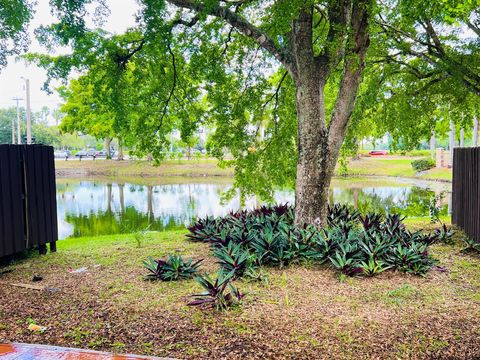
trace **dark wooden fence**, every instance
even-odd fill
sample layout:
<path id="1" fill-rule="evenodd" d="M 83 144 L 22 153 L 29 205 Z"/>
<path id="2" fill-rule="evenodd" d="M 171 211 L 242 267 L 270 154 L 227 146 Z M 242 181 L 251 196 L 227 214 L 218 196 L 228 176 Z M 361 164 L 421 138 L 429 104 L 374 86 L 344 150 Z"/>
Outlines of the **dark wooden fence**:
<path id="1" fill-rule="evenodd" d="M 469 237 L 480 243 L 480 147 L 473 148 L 454 148 L 453 169 L 452 223 L 462 228 Z"/>
<path id="2" fill-rule="evenodd" d="M 53 147 L 38 145 L 0 145 L 0 257 L 9 256 L 27 249 L 38 248 L 41 253 L 46 253 L 46 244 L 50 243 L 50 250 L 55 251 L 55 245 L 58 238 L 55 177 Z"/>

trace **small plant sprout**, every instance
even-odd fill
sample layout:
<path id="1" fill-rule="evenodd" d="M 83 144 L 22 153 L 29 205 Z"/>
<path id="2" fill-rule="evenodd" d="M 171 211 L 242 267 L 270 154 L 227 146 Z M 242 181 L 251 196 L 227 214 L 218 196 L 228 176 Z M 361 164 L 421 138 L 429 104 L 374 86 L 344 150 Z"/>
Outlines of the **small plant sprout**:
<path id="1" fill-rule="evenodd" d="M 134 233 L 134 237 L 137 247 L 139 248 L 143 247 L 144 243 L 151 239 L 151 235 L 149 231 L 150 227 L 150 225 L 149 225 L 144 229 L 135 231 Z"/>
<path id="2" fill-rule="evenodd" d="M 244 296 L 232 283 L 234 276 L 234 272 L 227 273 L 222 269 L 218 271 L 217 278 L 214 280 L 206 274 L 203 276 L 196 276 L 195 280 L 200 284 L 205 291 L 201 293 L 193 295 L 191 296 L 196 299 L 187 304 L 190 306 L 203 306 L 220 310 L 225 310 L 239 303 L 239 302 Z"/>

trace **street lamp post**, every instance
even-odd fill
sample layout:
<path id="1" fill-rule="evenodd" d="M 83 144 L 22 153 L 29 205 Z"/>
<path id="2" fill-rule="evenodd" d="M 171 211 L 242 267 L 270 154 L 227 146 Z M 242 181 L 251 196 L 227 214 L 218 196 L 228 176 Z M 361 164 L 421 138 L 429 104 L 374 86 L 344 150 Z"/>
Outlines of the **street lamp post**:
<path id="1" fill-rule="evenodd" d="M 15 134 L 15 120 L 12 116 L 11 123 L 11 132 L 12 140 L 12 144 L 15 144 L 16 139 Z"/>
<path id="2" fill-rule="evenodd" d="M 19 101 L 24 100 L 21 98 L 16 97 L 12 99 L 15 101 L 16 101 L 16 116 L 17 120 L 16 124 L 17 128 L 17 144 L 21 144 L 21 122 L 20 118 Z M 13 121 L 12 135 L 16 132 L 14 131 L 15 125 Z M 15 137 L 13 136 L 12 139 L 12 143 L 15 144 Z"/>
<path id="3" fill-rule="evenodd" d="M 29 79 L 22 77 L 23 80 L 25 80 L 26 100 L 26 123 L 27 121 L 26 128 L 26 140 L 27 144 L 32 144 L 31 119 L 30 96 L 30 83 Z"/>

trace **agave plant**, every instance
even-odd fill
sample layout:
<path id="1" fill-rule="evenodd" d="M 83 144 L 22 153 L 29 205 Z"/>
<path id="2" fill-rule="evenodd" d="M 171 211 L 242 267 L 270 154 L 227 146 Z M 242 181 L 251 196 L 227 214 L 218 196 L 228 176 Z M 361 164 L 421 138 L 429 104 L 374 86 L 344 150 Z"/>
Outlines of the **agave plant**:
<path id="1" fill-rule="evenodd" d="M 334 206 L 328 206 L 327 222 L 329 226 L 338 226 L 342 224 L 345 226 L 350 226 L 357 221 L 360 215 L 358 211 L 350 209 L 349 206 L 345 205 L 337 204 L 332 205 Z"/>
<path id="2" fill-rule="evenodd" d="M 144 266 L 150 273 L 144 277 L 148 280 L 174 281 L 192 278 L 197 272 L 199 266 L 203 259 L 194 262 L 192 259 L 183 260 L 182 256 L 170 255 L 164 260 L 156 260 L 149 256 L 147 260 L 143 261 Z"/>
<path id="3" fill-rule="evenodd" d="M 272 206 L 262 206 L 252 211 L 251 214 L 254 216 L 270 216 L 274 214 L 278 216 L 285 216 L 293 221 L 293 207 L 286 203 L 287 204 L 279 204 Z"/>
<path id="4" fill-rule="evenodd" d="M 218 310 L 225 310 L 239 302 L 244 296 L 232 283 L 234 272 L 226 273 L 222 269 L 218 272 L 216 280 L 211 279 L 206 273 L 205 276 L 196 276 L 195 280 L 203 287 L 205 291 L 199 294 L 191 295 L 196 299 L 186 304 L 190 306 L 203 306 L 217 309 Z"/>
<path id="5" fill-rule="evenodd" d="M 390 268 L 392 266 L 387 265 L 383 262 L 372 257 L 370 257 L 368 261 L 364 261 L 360 262 L 360 267 L 365 275 L 368 276 L 373 276 L 378 274 Z"/>
<path id="6" fill-rule="evenodd" d="M 360 217 L 360 221 L 365 231 L 365 232 L 370 233 L 379 229 L 382 223 L 382 217 L 380 214 L 370 213 L 363 216 L 365 217 Z"/>
<path id="7" fill-rule="evenodd" d="M 232 231 L 232 229 L 225 227 L 218 233 L 214 235 L 209 239 L 209 243 L 215 248 L 216 247 L 226 247 L 233 240 L 230 234 Z"/>
<path id="8" fill-rule="evenodd" d="M 311 225 L 305 225 L 299 228 L 294 225 L 294 211 L 292 205 L 263 206 L 257 209 L 232 212 L 223 217 L 201 219 L 190 227 L 189 239 L 210 243 L 220 266 L 227 272 L 233 272 L 234 277 L 243 276 L 246 270 L 252 268 L 253 264 L 257 266 L 267 265 L 281 267 L 294 262 L 306 261 L 320 263 L 328 261 L 345 275 L 373 275 L 391 268 L 406 272 L 423 275 L 432 265 L 434 260 L 428 255 L 428 246 L 436 241 L 451 242 L 451 231 L 444 226 L 430 234 L 425 234 L 420 231 L 412 232 L 406 229 L 402 216 L 395 214 L 383 216 L 379 214 L 369 214 L 362 216 L 355 210 L 346 205 L 336 204 L 328 207 L 327 225 L 321 229 Z"/>
<path id="9" fill-rule="evenodd" d="M 196 220 L 198 221 L 186 228 L 191 232 L 187 236 L 191 241 L 200 242 L 207 242 L 217 233 L 221 230 L 220 228 L 222 224 L 219 220 L 212 217 L 205 217 L 207 218 Z"/>
<path id="10" fill-rule="evenodd" d="M 241 244 L 247 246 L 250 244 L 257 234 L 257 233 L 253 227 L 254 222 L 250 221 L 245 218 L 240 219 L 234 219 L 231 223 L 231 229 L 230 236 L 232 241 L 237 244 Z"/>
<path id="11" fill-rule="evenodd" d="M 436 262 L 428 256 L 427 244 L 413 243 L 407 247 L 399 244 L 393 250 L 392 254 L 388 260 L 390 265 L 403 272 L 411 273 L 417 275 L 424 275 Z"/>
<path id="12" fill-rule="evenodd" d="M 453 236 L 454 233 L 452 229 L 447 228 L 446 224 L 444 224 L 439 228 L 434 230 L 433 234 L 438 237 L 438 241 L 442 242 L 442 243 L 451 245 L 454 243 Z"/>
<path id="13" fill-rule="evenodd" d="M 320 231 L 314 226 L 308 226 L 299 231 L 299 237 L 303 243 L 307 245 L 307 250 L 303 252 L 303 259 L 317 261 L 318 263 L 322 263 L 326 261 L 333 251 L 333 241 L 325 231 Z"/>
<path id="14" fill-rule="evenodd" d="M 336 252 L 334 256 L 328 258 L 334 267 L 338 269 L 341 273 L 346 275 L 351 276 L 359 274 L 363 271 L 360 266 L 355 260 L 351 258 L 347 258 L 347 255 Z"/>
<path id="15" fill-rule="evenodd" d="M 382 234 L 378 232 L 372 232 L 369 236 L 365 236 L 364 239 L 360 240 L 359 243 L 362 248 L 362 251 L 370 258 L 378 259 L 386 257 L 393 246 L 394 246 L 395 240 L 394 238 L 382 236 Z"/>
<path id="16" fill-rule="evenodd" d="M 462 238 L 462 240 L 466 245 L 468 247 L 463 250 L 466 252 L 471 252 L 469 251 L 475 252 L 479 252 L 480 254 L 480 243 L 471 238 L 465 236 L 465 237 Z"/>
<path id="17" fill-rule="evenodd" d="M 305 251 L 305 249 L 299 247 L 295 247 L 296 238 L 293 240 L 288 230 L 284 226 L 283 230 L 278 224 L 267 223 L 263 229 L 259 232 L 257 237 L 251 242 L 252 250 L 256 254 L 257 263 L 260 265 L 273 265 L 281 267 L 289 264 L 297 256 L 300 251 Z"/>
<path id="18" fill-rule="evenodd" d="M 232 242 L 225 247 L 221 247 L 214 249 L 214 255 L 217 259 L 217 264 L 228 273 L 233 272 L 234 277 L 241 277 L 244 273 L 247 268 L 251 265 L 252 261 L 251 262 L 252 255 L 250 255 L 249 251 L 243 248 L 242 244 L 235 244 Z"/>
<path id="19" fill-rule="evenodd" d="M 381 228 L 391 236 L 396 236 L 400 234 L 401 232 L 405 230 L 405 226 L 403 223 L 404 217 L 401 216 L 397 214 L 387 214 Z"/>

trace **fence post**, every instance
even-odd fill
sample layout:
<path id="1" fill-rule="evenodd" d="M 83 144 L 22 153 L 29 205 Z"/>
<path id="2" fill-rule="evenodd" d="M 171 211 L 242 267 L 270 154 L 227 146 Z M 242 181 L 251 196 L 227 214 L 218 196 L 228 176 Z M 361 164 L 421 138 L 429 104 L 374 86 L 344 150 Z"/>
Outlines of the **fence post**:
<path id="1" fill-rule="evenodd" d="M 50 242 L 50 250 L 55 251 L 55 243 L 58 239 L 58 231 L 56 201 L 55 174 L 53 152 L 53 147 L 38 145 L 0 145 L 0 197 L 0 257 L 8 256 L 37 246 L 41 254 L 46 252 L 46 244 Z"/>

